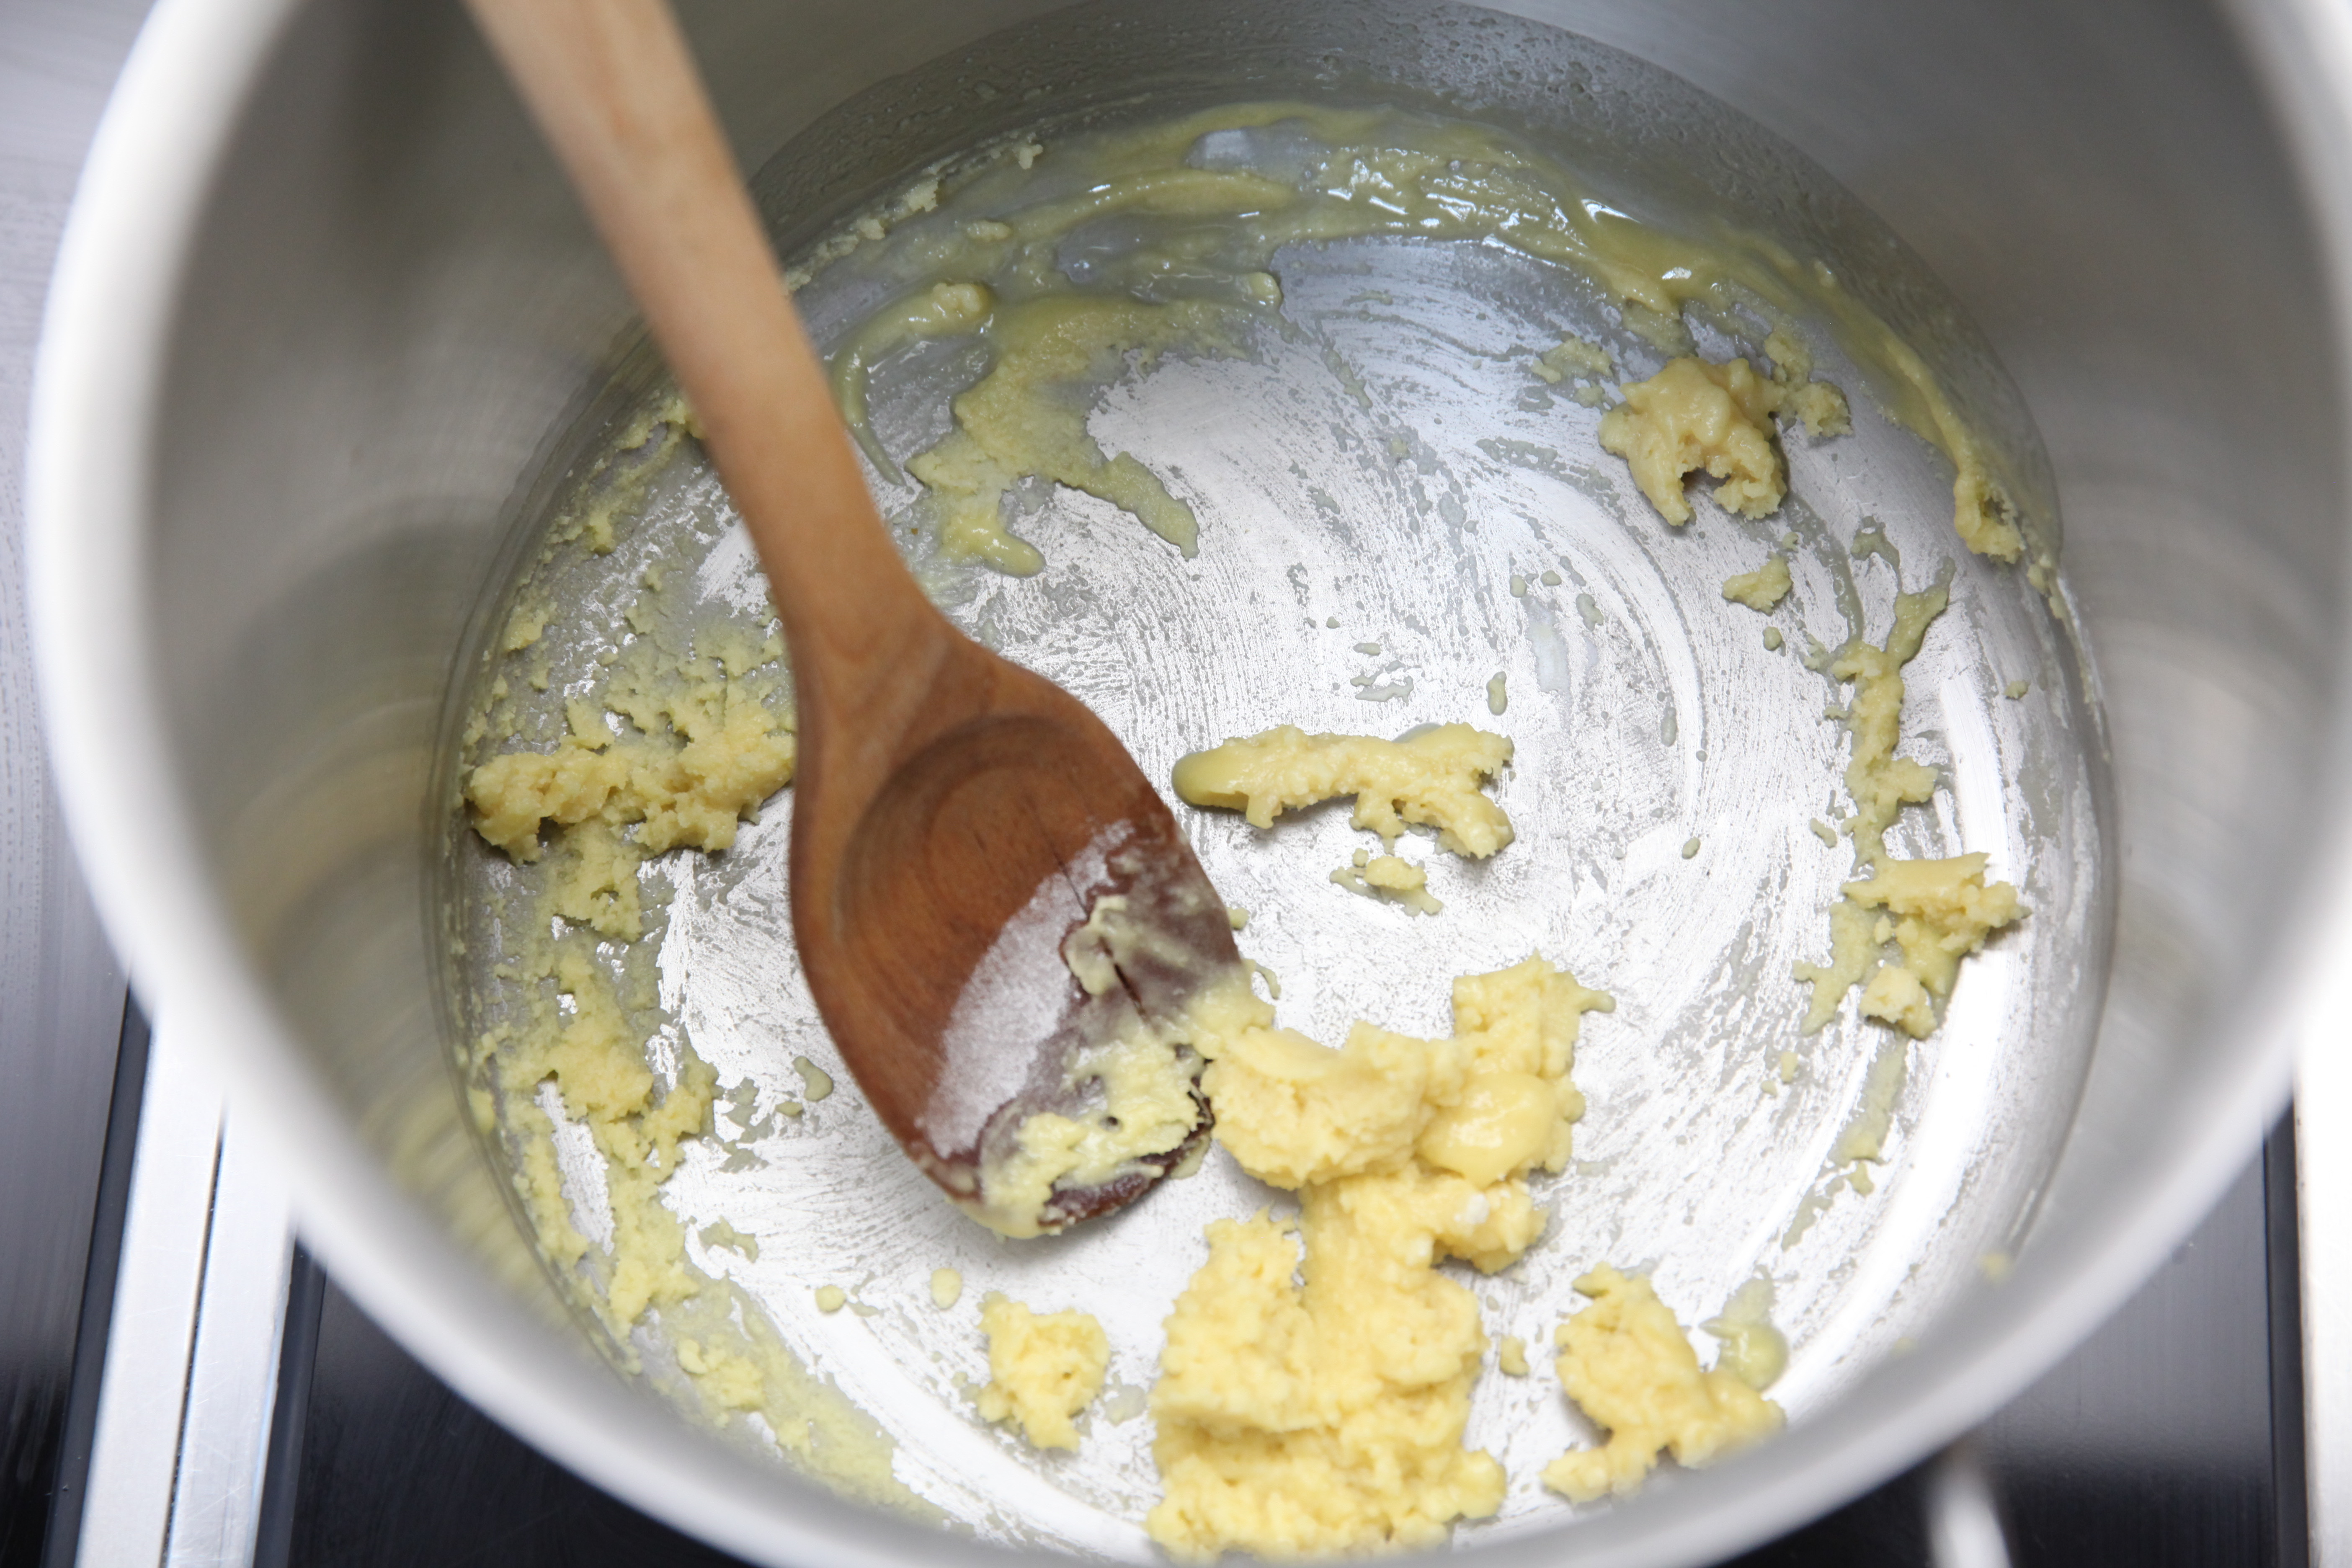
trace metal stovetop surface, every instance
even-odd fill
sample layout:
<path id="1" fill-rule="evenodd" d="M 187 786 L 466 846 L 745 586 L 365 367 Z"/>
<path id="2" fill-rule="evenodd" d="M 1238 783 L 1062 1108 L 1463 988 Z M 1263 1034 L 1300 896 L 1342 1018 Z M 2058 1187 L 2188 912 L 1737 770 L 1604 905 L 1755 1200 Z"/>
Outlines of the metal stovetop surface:
<path id="1" fill-rule="evenodd" d="M 90 131 L 145 7 L 143 0 L 0 0 L 0 1568 L 36 1563 L 715 1563 L 729 1560 L 598 1494 L 499 1430 L 394 1345 L 292 1246 L 285 1192 L 236 1133 L 200 1069 L 125 1011 L 124 979 L 100 931 L 62 836 L 42 753 L 24 621 L 21 518 L 25 403 L 49 265 Z M 1959 1448 L 1742 1563 L 1749 1564 L 2272 1564 L 2352 1568 L 2341 1415 L 2352 1395 L 2343 1316 L 2352 1310 L 2352 1244 L 2326 1204 L 2295 1204 L 2296 1154 L 2282 1135 L 2140 1296 L 2075 1355 Z M 2314 1057 L 2300 1100 L 2305 1127 L 2332 1130 L 2352 1096 L 2352 1068 Z M 2299 1181 L 2307 1194 L 2352 1192 L 2352 1154 L 2340 1135 L 2305 1138 Z"/>

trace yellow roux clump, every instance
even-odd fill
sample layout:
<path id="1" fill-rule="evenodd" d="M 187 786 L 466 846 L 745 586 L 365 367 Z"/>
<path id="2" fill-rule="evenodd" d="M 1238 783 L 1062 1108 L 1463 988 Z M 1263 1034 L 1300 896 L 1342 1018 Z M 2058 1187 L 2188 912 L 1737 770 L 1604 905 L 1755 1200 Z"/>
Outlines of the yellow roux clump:
<path id="1" fill-rule="evenodd" d="M 1042 1315 L 998 1292 L 992 1292 L 982 1300 L 982 1325 L 988 1337 L 992 1381 L 979 1393 L 979 1413 L 990 1422 L 1017 1424 L 1026 1440 L 1035 1447 L 1074 1450 L 1079 1446 L 1074 1417 L 1100 1393 L 1108 1364 L 1108 1340 L 1098 1321 L 1087 1313 L 1071 1310 Z"/>
<path id="2" fill-rule="evenodd" d="M 1338 1051 L 1272 1025 L 1272 1009 L 1237 985 L 1203 998 L 1200 1036 L 1219 1140 L 1252 1176 L 1298 1194 L 1298 1220 L 1220 1220 L 1208 1226 L 1209 1258 L 1176 1301 L 1151 1402 L 1165 1497 L 1146 1521 L 1152 1538 L 1179 1558 L 1205 1561 L 1232 1549 L 1280 1558 L 1439 1544 L 1454 1519 L 1489 1517 L 1503 1499 L 1504 1473 L 1493 1457 L 1462 1447 L 1470 1396 L 1487 1342 L 1472 1293 L 1435 1267 L 1452 1256 L 1490 1273 L 1520 1257 L 1544 1226 L 1525 1181 L 1529 1171 L 1563 1169 L 1583 1100 L 1568 1080 L 1581 1015 L 1613 1004 L 1538 957 L 1509 969 L 1454 983 L 1453 1038 L 1427 1041 L 1359 1023 Z"/>
<path id="3" fill-rule="evenodd" d="M 1850 427 L 1843 395 L 1825 384 L 1788 382 L 1759 375 L 1743 357 L 1717 364 L 1685 355 L 1670 361 L 1655 376 L 1621 388 L 1625 401 L 1603 415 L 1598 437 L 1603 448 L 1626 459 L 1638 486 L 1670 524 L 1687 524 L 1693 514 L 1684 489 L 1685 475 L 1703 470 L 1719 480 L 1714 498 L 1727 510 L 1759 519 L 1777 510 L 1785 493 L 1785 468 L 1772 437 L 1771 416 L 1784 410 L 1796 415 L 1814 436 L 1840 433 Z"/>
<path id="4" fill-rule="evenodd" d="M 960 1271 L 951 1268 L 942 1267 L 933 1269 L 930 1279 L 929 1291 L 934 1306 L 942 1310 L 952 1308 L 961 1298 L 964 1282 Z"/>
<path id="5" fill-rule="evenodd" d="M 1359 849 L 1353 856 L 1351 864 L 1331 872 L 1331 881 L 1368 898 L 1390 898 L 1412 912 L 1433 915 L 1443 911 L 1443 902 L 1428 892 L 1425 868 L 1388 854 L 1376 857 Z"/>
<path id="6" fill-rule="evenodd" d="M 1762 566 L 1751 572 L 1733 575 L 1722 584 L 1722 596 L 1726 601 L 1739 604 L 1761 613 L 1769 613 L 1790 590 L 1793 582 L 1786 557 L 1776 554 L 1769 557 Z"/>
<path id="7" fill-rule="evenodd" d="M 632 1362 L 632 1330 L 650 1314 L 660 1317 L 677 1363 L 714 1420 L 756 1412 L 786 1455 L 851 1496 L 925 1514 L 934 1511 L 894 1477 L 890 1439 L 836 1390 L 811 1373 L 731 1286 L 690 1266 L 684 1226 L 661 1197 L 686 1141 L 707 1134 L 717 1089 L 715 1071 L 688 1047 L 667 1087 L 649 1065 L 641 1018 L 654 1000 L 624 962 L 618 977 L 595 949 L 594 936 L 632 945 L 645 933 L 637 872 L 644 857 L 674 849 L 721 850 L 733 843 L 738 823 L 792 778 L 796 747 L 789 716 L 770 704 L 781 645 L 721 625 L 702 629 L 684 653 L 634 644 L 595 701 L 571 705 L 569 736 L 549 752 L 514 751 L 482 762 L 466 781 L 478 832 L 520 864 L 541 866 L 526 918 L 510 922 L 514 975 L 521 987 L 520 1016 L 488 1029 L 475 1045 L 471 1097 L 486 1131 L 501 1114 L 519 1144 L 515 1184 L 558 1276 L 604 1322 Z M 552 1120 L 536 1100 L 549 1084 L 602 1155 L 610 1236 L 601 1249 L 580 1233 L 555 1155 Z M 532 608 L 519 611 L 504 642 L 509 657 L 529 647 L 545 616 Z M 609 711 L 631 726 L 618 737 L 604 717 Z M 559 829 L 546 855 L 541 831 Z"/>
<path id="8" fill-rule="evenodd" d="M 2024 911 L 2011 883 L 1985 884 L 1986 853 L 1973 853 L 1939 859 L 1881 859 L 1872 879 L 1844 883 L 1843 893 L 1859 907 L 1885 910 L 1895 920 L 1892 935 L 1902 953 L 1902 963 L 1884 963 L 1865 985 L 1860 1006 L 1865 1015 L 1895 1025 L 1917 1038 L 1933 1032 L 1937 1021 L 1932 999 L 1949 996 L 1961 957 L 1978 951 L 1991 932 L 2020 919 Z"/>
<path id="9" fill-rule="evenodd" d="M 1510 760 L 1513 746 L 1507 738 L 1456 723 L 1432 727 L 1398 741 L 1335 734 L 1310 734 L 1286 725 L 1186 756 L 1174 767 L 1173 784 L 1181 798 L 1194 805 L 1240 810 L 1253 826 L 1267 829 L 1281 813 L 1343 795 L 1354 797 L 1353 823 L 1392 844 L 1410 824 L 1435 826 L 1442 847 L 1465 858 L 1486 858 L 1512 841 L 1509 816 L 1479 788 Z"/>
<path id="10" fill-rule="evenodd" d="M 1772 443 L 1769 419 L 1778 402 L 1774 383 L 1755 374 L 1744 358 L 1716 365 L 1688 356 L 1673 359 L 1654 377 L 1622 387 L 1624 401 L 1603 416 L 1598 435 L 1603 449 L 1626 459 L 1638 486 L 1669 524 L 1687 524 L 1693 514 L 1683 487 L 1686 474 L 1703 470 L 1720 481 L 1714 497 L 1725 509 L 1756 519 L 1776 510 L 1786 489 L 1781 460 Z"/>
<path id="11" fill-rule="evenodd" d="M 1851 643 L 1829 667 L 1831 675 L 1855 686 L 1847 718 L 1853 750 L 1844 778 L 1855 810 L 1844 824 L 1873 878 L 1843 884 L 1843 899 L 1831 910 L 1832 955 L 1827 963 L 1798 963 L 1793 973 L 1813 988 L 1803 1032 L 1814 1033 L 1832 1020 L 1848 989 L 1863 985 L 1862 1012 L 1923 1038 L 1938 1026 L 1937 1005 L 1952 990 L 1960 959 L 1978 951 L 1990 934 L 2028 914 L 2011 884 L 1984 882 L 1988 856 L 1979 853 L 1937 859 L 1903 860 L 1888 853 L 1884 837 L 1904 807 L 1931 799 L 1937 780 L 1933 770 L 1914 759 L 1896 756 L 1905 686 L 1901 669 L 1917 654 L 1928 627 L 1948 605 L 1948 590 L 1939 584 L 1920 592 L 1897 595 L 1894 623 L 1884 646 Z M 1889 941 L 1899 947 L 1899 960 L 1884 956 Z"/>
<path id="12" fill-rule="evenodd" d="M 1545 1485 L 1579 1503 L 1635 1489 L 1665 1450 L 1685 1467 L 1700 1467 L 1781 1426 L 1783 1413 L 1730 1371 L 1701 1371 L 1696 1352 L 1670 1310 L 1660 1302 L 1647 1279 L 1604 1266 L 1577 1279 L 1576 1289 L 1594 1300 L 1558 1330 L 1558 1373 L 1580 1409 L 1611 1434 L 1603 1447 L 1571 1451 L 1545 1468 Z"/>
<path id="13" fill-rule="evenodd" d="M 1729 1373 L 1759 1393 L 1778 1379 L 1786 1367 L 1789 1352 L 1786 1338 L 1769 1320 L 1774 1294 L 1770 1279 L 1759 1276 L 1741 1286 L 1719 1315 L 1704 1322 L 1701 1327 L 1722 1342 L 1717 1370 Z"/>
<path id="14" fill-rule="evenodd" d="M 1569 395 L 1574 401 L 1589 408 L 1605 404 L 1608 395 L 1601 383 L 1613 370 L 1613 360 L 1605 348 L 1572 335 L 1564 336 L 1558 345 L 1538 354 L 1530 366 L 1536 377 L 1553 386 L 1572 379 L 1577 382 Z"/>
<path id="15" fill-rule="evenodd" d="M 521 864 L 541 859 L 542 827 L 560 828 L 561 865 L 549 885 L 555 914 L 609 937 L 633 942 L 644 933 L 636 869 L 645 858 L 685 847 L 717 852 L 732 846 L 739 822 L 792 780 L 798 748 L 791 719 L 773 709 L 746 672 L 780 656 L 780 645 L 712 632 L 716 651 L 666 666 L 635 665 L 615 675 L 600 704 L 576 700 L 569 706 L 569 735 L 551 752 L 516 751 L 493 757 L 473 769 L 466 786 L 478 834 Z M 616 739 L 604 712 L 625 716 L 634 730 Z"/>

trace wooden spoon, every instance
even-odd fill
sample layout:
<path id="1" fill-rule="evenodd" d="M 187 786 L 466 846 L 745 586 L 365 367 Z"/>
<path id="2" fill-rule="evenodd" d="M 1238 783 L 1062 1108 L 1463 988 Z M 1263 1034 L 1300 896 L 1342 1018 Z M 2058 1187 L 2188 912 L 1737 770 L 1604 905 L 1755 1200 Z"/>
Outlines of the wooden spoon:
<path id="1" fill-rule="evenodd" d="M 475 16 L 571 176 L 703 427 L 705 444 L 756 545 L 790 647 L 801 736 L 792 837 L 791 904 L 799 952 L 822 1016 L 871 1105 L 920 1167 L 956 1200 L 1009 1234 L 1045 1232 L 1131 1201 L 1198 1149 L 1210 1126 L 1205 1101 L 1187 1142 L 1084 1190 L 1057 1190 L 1037 1213 L 1006 1213 L 985 1180 L 1031 1113 L 1080 1110 L 1090 1090 L 1068 1080 L 1071 1055 L 1133 1025 L 1173 1023 L 1198 989 L 1240 965 L 1224 910 L 1160 795 L 1111 731 L 1076 698 L 967 639 L 925 598 L 890 540 L 666 0 L 470 0 Z M 1112 951 L 1118 983 L 1091 994 L 1065 959 L 1064 943 L 1102 908 L 1153 938 Z"/>

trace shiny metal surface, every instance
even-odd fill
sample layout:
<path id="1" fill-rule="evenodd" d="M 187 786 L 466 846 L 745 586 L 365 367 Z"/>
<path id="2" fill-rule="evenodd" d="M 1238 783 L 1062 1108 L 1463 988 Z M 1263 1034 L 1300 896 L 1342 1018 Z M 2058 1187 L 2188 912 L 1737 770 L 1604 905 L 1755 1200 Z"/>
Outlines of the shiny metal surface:
<path id="1" fill-rule="evenodd" d="M 40 394 L 41 633 L 53 731 L 107 916 L 168 1010 L 224 1062 L 293 1170 L 319 1245 L 343 1280 L 463 1391 L 599 1481 L 738 1551 L 771 1561 L 951 1560 L 976 1549 L 858 1515 L 678 1432 L 578 1351 L 458 1116 L 427 989 L 424 801 L 456 652 L 511 557 L 532 478 L 593 401 L 629 339 L 617 289 L 454 13 L 328 0 L 293 14 L 256 1 L 175 0 L 142 45 L 78 223 Z M 2284 1088 L 2284 1014 L 2321 980 L 2345 868 L 2320 784 L 2342 751 L 2340 344 L 2321 243 L 2340 237 L 2339 185 L 2305 203 L 2263 94 L 2311 149 L 2329 146 L 2338 59 L 2287 5 L 2257 15 L 2267 87 L 2220 17 L 2168 9 L 2116 29 L 2104 11 L 1990 4 L 1919 15 L 1823 2 L 1762 15 L 1675 7 L 1526 6 L 1679 73 L 1795 142 L 1902 235 L 1982 329 L 2045 443 L 2111 742 L 2116 936 L 2095 1046 L 2079 1100 L 2049 1098 L 1974 1170 L 2039 1191 L 2017 1269 L 2000 1290 L 1976 1289 L 1776 1445 L 1578 1528 L 1590 1562 L 1696 1561 L 1760 1537 L 1895 1470 L 1985 1413 L 2120 1299 L 2236 1169 Z M 751 161 L 843 98 L 1020 13 L 906 5 L 777 16 L 716 5 L 691 17 Z M 1517 62 L 1429 16 L 1386 33 L 1349 10 L 1286 12 L 1307 39 L 1507 72 Z M 868 121 L 867 145 L 909 164 L 961 124 L 940 107 Z M 1555 1542 L 1499 1546 L 1498 1561 L 1552 1554 Z M 2063 1137 L 2045 1178 L 2031 1143 Z"/>
<path id="2" fill-rule="evenodd" d="M 273 1158 L 229 1116 L 221 1127 L 179 1436 L 164 1568 L 219 1568 L 255 1561 L 294 1246 L 289 1184 Z"/>
<path id="3" fill-rule="evenodd" d="M 2010 1568 L 2012 1559 L 2001 1522 L 1998 1501 L 1975 1445 L 1964 1441 L 1946 1450 L 1937 1460 L 1925 1489 L 1930 1558 L 1936 1568 Z"/>
<path id="4" fill-rule="evenodd" d="M 221 1143 L 221 1088 L 202 1061 L 159 1035 L 152 1040 L 114 1304 L 118 1332 L 109 1332 L 88 1487 L 79 1525 L 79 1561 L 162 1563 L 168 1542 L 180 1446 Z"/>
<path id="5" fill-rule="evenodd" d="M 2313 1019 L 2295 1086 L 2303 1289 L 2305 1442 L 2309 1458 L 2311 1559 L 2314 1568 L 2345 1568 L 2352 1563 L 2352 1498 L 2341 1479 L 2352 1474 L 2352 1150 L 2336 1131 L 2352 1110 L 2352 1056 L 2332 1019 Z"/>
<path id="6" fill-rule="evenodd" d="M 221 1083 L 211 1061 L 185 1047 L 166 1026 L 156 1032 L 149 1057 L 137 1151 L 79 1539 L 80 1563 L 157 1563 L 164 1568 L 223 1568 L 252 1563 L 270 1426 L 292 1239 L 287 1180 L 255 1141 L 225 1125 Z"/>
<path id="7" fill-rule="evenodd" d="M 2299 1243 L 2301 1252 L 2305 1443 L 2308 1454 L 2310 1560 L 2320 1568 L 2352 1566 L 2352 1500 L 2343 1479 L 2352 1476 L 2352 1157 L 2336 1131 L 2352 1112 L 2352 1060 L 2336 1012 L 2321 994 L 2313 994 L 2302 1024 L 2302 1047 L 2295 1085 Z M 2337 7 L 2315 7 L 2310 17 L 2318 48 L 2273 47 L 2282 61 L 2309 76 L 2326 74 L 2331 63 L 2352 58 L 2352 17 Z M 2334 159 L 2314 170 L 2315 179 L 2341 179 L 2352 153 L 2339 129 L 2305 134 L 2314 145 L 2332 151 Z"/>

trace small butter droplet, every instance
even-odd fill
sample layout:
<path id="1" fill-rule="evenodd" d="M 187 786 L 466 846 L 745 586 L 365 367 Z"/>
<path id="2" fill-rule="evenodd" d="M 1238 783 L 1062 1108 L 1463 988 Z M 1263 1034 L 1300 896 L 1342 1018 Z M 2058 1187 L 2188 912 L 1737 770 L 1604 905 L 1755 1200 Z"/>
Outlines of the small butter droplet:
<path id="1" fill-rule="evenodd" d="M 834 1084 L 831 1076 L 804 1057 L 795 1057 L 793 1066 L 803 1081 L 805 1100 L 812 1103 L 823 1100 L 833 1091 Z"/>
<path id="2" fill-rule="evenodd" d="M 839 1287 L 831 1285 L 818 1287 L 814 1292 L 815 1304 L 822 1312 L 830 1313 L 838 1311 L 847 1301 L 846 1292 Z"/>
<path id="3" fill-rule="evenodd" d="M 1328 629 L 1337 629 L 1340 625 L 1340 619 L 1335 615 L 1327 617 L 1325 625 Z"/>
<path id="4" fill-rule="evenodd" d="M 1250 919 L 1250 911 L 1246 907 L 1235 904 L 1227 906 L 1228 920 L 1232 930 L 1238 931 L 1245 929 Z"/>
<path id="5" fill-rule="evenodd" d="M 1780 1053 L 1778 1063 L 1780 1079 L 1783 1084 L 1792 1083 L 1797 1079 L 1801 1063 L 1798 1054 L 1791 1050 L 1785 1050 Z"/>
<path id="6" fill-rule="evenodd" d="M 1837 832 L 1827 823 L 1816 817 L 1810 823 L 1811 830 L 1824 845 L 1834 847 L 1837 842 Z"/>
<path id="7" fill-rule="evenodd" d="M 1368 642 L 1355 644 L 1355 651 L 1370 656 L 1377 656 L 1382 652 L 1382 645 L 1377 642 Z"/>
<path id="8" fill-rule="evenodd" d="M 961 1297 L 963 1285 L 962 1278 L 958 1270 L 950 1268 L 940 1268 L 933 1271 L 930 1280 L 930 1296 L 936 1307 L 943 1310 L 953 1307 Z"/>
<path id="9" fill-rule="evenodd" d="M 1602 623 L 1603 614 L 1590 593 L 1580 593 L 1577 597 L 1576 605 L 1580 615 L 1589 626 L 1597 627 Z"/>
<path id="10" fill-rule="evenodd" d="M 1763 636 L 1763 642 L 1768 650 L 1779 651 L 1783 646 L 1784 638 L 1778 627 L 1766 627 Z"/>
<path id="11" fill-rule="evenodd" d="M 1548 569 L 1541 574 L 1540 581 L 1547 586 L 1559 586 L 1564 582 L 1561 574 L 1556 570 Z"/>
<path id="12" fill-rule="evenodd" d="M 1527 1358 L 1525 1342 L 1519 1336 L 1507 1334 L 1499 1337 L 1496 1363 L 1498 1370 L 1507 1375 L 1522 1378 L 1529 1374 L 1529 1367 Z"/>
<path id="13" fill-rule="evenodd" d="M 2032 688 L 2029 680 L 2018 679 L 2008 683 L 2005 689 L 2005 696 L 2011 700 L 2022 699 Z"/>
<path id="14" fill-rule="evenodd" d="M 1688 859 L 1696 857 L 1701 848 L 1701 839 L 1695 837 L 1686 841 L 1682 849 L 1682 858 Z"/>
<path id="15" fill-rule="evenodd" d="M 1524 574 L 1513 574 L 1509 580 L 1509 590 L 1514 597 L 1525 597 L 1528 592 L 1528 582 Z"/>
<path id="16" fill-rule="evenodd" d="M 1506 711 L 1507 701 L 1505 673 L 1497 673 L 1491 679 L 1486 687 L 1487 703 L 1491 714 L 1500 716 Z"/>

